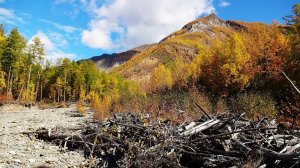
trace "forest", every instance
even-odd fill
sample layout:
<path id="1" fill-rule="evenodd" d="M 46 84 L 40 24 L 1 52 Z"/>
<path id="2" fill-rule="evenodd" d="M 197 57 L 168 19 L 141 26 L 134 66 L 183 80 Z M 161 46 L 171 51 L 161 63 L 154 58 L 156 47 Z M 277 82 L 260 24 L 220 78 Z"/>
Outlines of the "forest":
<path id="1" fill-rule="evenodd" d="M 209 45 L 203 45 L 199 34 L 195 34 L 191 37 L 181 36 L 164 42 L 180 45 L 193 45 L 197 50 L 197 56 L 189 61 L 175 53 L 172 58 L 164 57 L 158 66 L 153 71 L 146 87 L 135 83 L 118 74 L 125 67 L 138 61 L 142 57 L 135 57 L 127 63 L 110 73 L 101 72 L 92 61 L 76 61 L 65 58 L 52 62 L 44 59 L 46 52 L 40 39 L 36 37 L 29 43 L 19 32 L 17 28 L 13 28 L 10 32 L 6 34 L 5 25 L 0 24 L 0 101 L 5 102 L 14 101 L 24 103 L 30 103 L 51 104 L 57 107 L 63 107 L 70 102 L 77 102 L 78 110 L 85 114 L 84 106 L 92 106 L 95 112 L 94 117 L 100 119 L 108 116 L 114 112 L 126 111 L 149 112 L 154 116 L 163 111 L 160 115 L 173 120 L 181 120 L 177 115 L 179 110 L 188 111 L 187 116 L 195 116 L 195 102 L 199 102 L 204 109 L 212 113 L 221 113 L 225 111 L 238 112 L 245 111 L 248 117 L 254 119 L 264 116 L 296 119 L 300 110 L 300 95 L 299 91 L 300 77 L 300 5 L 296 4 L 293 8 L 293 15 L 284 17 L 286 21 L 285 25 L 274 22 L 271 26 L 259 23 L 243 23 L 248 30 L 236 32 L 231 32 L 224 30 L 216 30 L 226 34 L 225 38 L 209 38 Z M 153 52 L 152 47 L 143 54 Z"/>
<path id="2" fill-rule="evenodd" d="M 300 108 L 299 88 L 300 78 L 300 52 L 300 4 L 293 5 L 293 15 L 284 17 L 285 24 L 280 24 L 276 21 L 269 25 L 256 22 L 251 23 L 243 22 L 232 22 L 239 26 L 238 30 L 224 27 L 213 27 L 214 36 L 202 32 L 188 33 L 183 29 L 174 33 L 172 38 L 167 39 L 130 60 L 113 71 L 127 76 L 131 76 L 133 80 L 144 73 L 143 68 L 151 72 L 149 81 L 145 76 L 145 80 L 141 79 L 136 80 L 144 91 L 146 89 L 148 100 L 146 108 L 153 111 L 166 111 L 166 118 L 178 119 L 176 111 L 182 110 L 187 111 L 189 116 L 195 116 L 199 115 L 196 102 L 207 111 L 214 114 L 228 112 L 239 114 L 245 113 L 248 118 L 255 120 L 265 117 L 298 122 L 297 118 Z M 154 66 L 153 65 L 154 60 L 159 60 L 157 65 L 153 71 L 149 68 Z M 149 57 L 148 63 L 141 64 L 142 61 Z M 204 23 L 209 21 L 204 19 L 200 20 Z M 135 74 L 141 70 L 141 74 Z"/>
<path id="3" fill-rule="evenodd" d="M 3 24 L 0 27 L 0 47 L 0 58 L 1 62 L 0 67 L 0 87 L 1 101 L 4 102 L 15 101 L 23 103 L 32 103 L 39 102 L 45 104 L 51 104 L 55 107 L 65 107 L 67 102 L 80 102 L 78 106 L 84 106 L 85 102 L 90 102 L 95 99 L 99 102 L 103 100 L 110 104 L 113 102 L 117 102 L 124 97 L 128 98 L 132 95 L 143 94 L 139 91 L 138 86 L 129 81 L 124 79 L 118 75 L 114 74 L 107 74 L 98 70 L 95 64 L 91 61 L 82 61 L 79 63 L 73 60 L 67 58 L 59 59 L 54 62 L 44 59 L 45 51 L 43 44 L 39 38 L 34 38 L 31 44 L 27 43 L 25 38 L 19 33 L 17 28 L 12 29 L 6 37 L 5 32 L 5 28 Z"/>

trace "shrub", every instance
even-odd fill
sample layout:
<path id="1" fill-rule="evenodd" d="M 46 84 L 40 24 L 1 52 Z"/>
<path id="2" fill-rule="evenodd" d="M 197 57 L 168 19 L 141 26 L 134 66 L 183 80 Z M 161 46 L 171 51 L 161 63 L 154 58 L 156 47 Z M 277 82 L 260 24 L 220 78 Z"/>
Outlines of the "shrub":
<path id="1" fill-rule="evenodd" d="M 221 98 L 219 98 L 216 103 L 215 112 L 218 114 L 223 114 L 229 111 L 228 110 L 227 104 L 225 100 Z"/>
<path id="2" fill-rule="evenodd" d="M 188 117 L 192 119 L 198 118 L 202 116 L 203 114 L 200 110 L 195 103 L 198 103 L 200 107 L 208 113 L 211 113 L 212 111 L 212 105 L 210 101 L 208 96 L 204 93 L 195 89 L 190 89 L 187 94 L 184 100 L 184 103 L 183 110 L 186 111 Z"/>
<path id="3" fill-rule="evenodd" d="M 92 108 L 94 112 L 93 117 L 94 120 L 102 120 L 109 117 L 110 115 L 110 111 L 112 103 L 110 96 L 106 96 L 103 98 L 99 98 L 99 96 L 95 96 L 92 100 L 91 104 L 91 108 Z"/>
<path id="4" fill-rule="evenodd" d="M 247 118 L 253 120 L 262 119 L 260 118 L 267 117 L 271 119 L 276 117 L 276 108 L 275 103 L 269 95 L 264 94 L 248 93 L 249 94 L 245 93 L 246 94 L 241 94 L 232 99 L 231 100 L 231 107 L 234 113 L 240 114 L 245 113 Z"/>
<path id="5" fill-rule="evenodd" d="M 79 113 L 83 115 L 86 115 L 87 113 L 85 109 L 84 103 L 82 101 L 78 101 L 76 104 L 76 107 Z"/>
<path id="6" fill-rule="evenodd" d="M 0 102 L 6 102 L 10 100 L 10 99 L 7 95 L 1 94 L 0 95 Z"/>
<path id="7" fill-rule="evenodd" d="M 63 101 L 60 103 L 60 107 L 65 108 L 67 108 L 67 104 Z"/>

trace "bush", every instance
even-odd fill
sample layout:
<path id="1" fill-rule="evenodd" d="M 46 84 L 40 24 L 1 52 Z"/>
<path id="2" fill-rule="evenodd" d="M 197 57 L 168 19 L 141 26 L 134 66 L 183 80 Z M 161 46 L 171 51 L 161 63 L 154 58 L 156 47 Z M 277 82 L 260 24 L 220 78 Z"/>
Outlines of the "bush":
<path id="1" fill-rule="evenodd" d="M 231 107 L 233 111 L 237 114 L 240 114 L 245 113 L 247 118 L 252 120 L 256 120 L 260 119 L 264 117 L 267 117 L 271 119 L 275 118 L 276 114 L 276 105 L 275 103 L 269 95 L 264 94 L 248 93 L 244 93 L 246 94 L 241 94 L 232 99 L 231 100 Z"/>
<path id="2" fill-rule="evenodd" d="M 210 101 L 208 96 L 204 93 L 195 89 L 190 89 L 184 99 L 184 101 L 183 110 L 187 113 L 187 117 L 193 120 L 202 116 L 203 116 L 203 114 L 200 110 L 195 103 L 198 103 L 201 108 L 206 112 L 209 114 L 210 113 L 212 113 L 212 105 Z"/>
<path id="3" fill-rule="evenodd" d="M 103 98 L 99 98 L 99 96 L 95 96 L 92 100 L 91 104 L 91 108 L 92 108 L 94 112 L 93 117 L 94 120 L 102 120 L 106 118 L 110 117 L 110 113 L 112 101 L 110 97 L 111 96 L 106 96 Z"/>
<path id="4" fill-rule="evenodd" d="M 76 104 L 77 109 L 79 113 L 85 116 L 87 113 L 85 109 L 84 103 L 82 101 L 78 101 Z"/>
<path id="5" fill-rule="evenodd" d="M 214 109 L 217 114 L 223 114 L 228 112 L 228 109 L 227 104 L 225 99 L 221 98 L 219 98 L 216 103 L 216 105 L 215 109 Z"/>
<path id="6" fill-rule="evenodd" d="M 60 107 L 65 108 L 67 108 L 67 104 L 63 101 L 60 103 Z"/>

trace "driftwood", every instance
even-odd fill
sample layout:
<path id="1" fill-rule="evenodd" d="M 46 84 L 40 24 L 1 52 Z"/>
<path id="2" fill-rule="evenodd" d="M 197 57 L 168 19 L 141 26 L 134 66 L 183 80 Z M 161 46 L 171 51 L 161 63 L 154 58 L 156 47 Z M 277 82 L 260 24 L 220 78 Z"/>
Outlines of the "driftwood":
<path id="1" fill-rule="evenodd" d="M 181 123 L 180 125 L 173 125 L 168 122 L 159 122 L 156 120 L 151 120 L 146 115 L 131 113 L 117 113 L 112 118 L 99 122 L 90 123 L 82 130 L 81 134 L 73 135 L 65 135 L 63 132 L 53 128 L 50 135 L 48 129 L 41 129 L 36 133 L 39 138 L 55 142 L 60 145 L 64 149 L 78 149 L 83 150 L 86 157 L 92 164 L 84 165 L 87 167 L 190 167 L 293 167 L 299 167 L 300 151 L 300 132 L 296 129 L 286 128 L 279 126 L 273 121 L 269 121 L 266 119 L 256 122 L 243 119 L 239 116 L 230 115 L 226 117 L 222 116 L 212 116 L 200 119 L 192 122 Z"/>
<path id="2" fill-rule="evenodd" d="M 191 135 L 196 134 L 199 132 L 203 131 L 219 123 L 221 121 L 217 119 L 213 119 L 208 121 L 207 121 L 199 125 L 189 129 L 189 130 L 186 131 L 181 134 L 182 135 L 187 136 Z"/>
<path id="3" fill-rule="evenodd" d="M 291 82 L 291 84 L 296 91 L 300 94 L 300 91 L 293 82 L 286 74 L 284 71 L 281 71 L 281 72 L 289 82 L 290 84 Z"/>

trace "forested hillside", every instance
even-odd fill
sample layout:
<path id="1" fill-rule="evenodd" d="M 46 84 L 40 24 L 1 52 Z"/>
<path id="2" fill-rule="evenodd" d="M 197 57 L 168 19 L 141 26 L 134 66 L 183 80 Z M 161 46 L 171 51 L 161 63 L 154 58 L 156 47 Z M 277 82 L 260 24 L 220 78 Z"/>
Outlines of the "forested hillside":
<path id="1" fill-rule="evenodd" d="M 191 100 L 202 103 L 205 107 L 207 111 L 216 112 L 232 111 L 247 112 L 252 118 L 256 119 L 260 116 L 271 116 L 275 117 L 276 113 L 281 115 L 288 116 L 299 112 L 300 105 L 299 92 L 295 87 L 300 85 L 300 80 L 299 76 L 300 72 L 299 60 L 300 5 L 293 6 L 293 11 L 294 15 L 285 17 L 286 22 L 285 26 L 274 21 L 272 24 L 256 23 L 251 23 L 230 20 L 226 21 L 219 18 L 214 14 L 201 18 L 187 24 L 180 30 L 163 39 L 160 43 L 137 55 L 124 64 L 114 69 L 114 72 L 122 74 L 123 76 L 136 82 L 145 90 L 152 95 L 160 95 L 159 102 L 173 104 L 177 108 L 192 111 Z M 199 95 L 195 97 L 195 91 Z"/>

